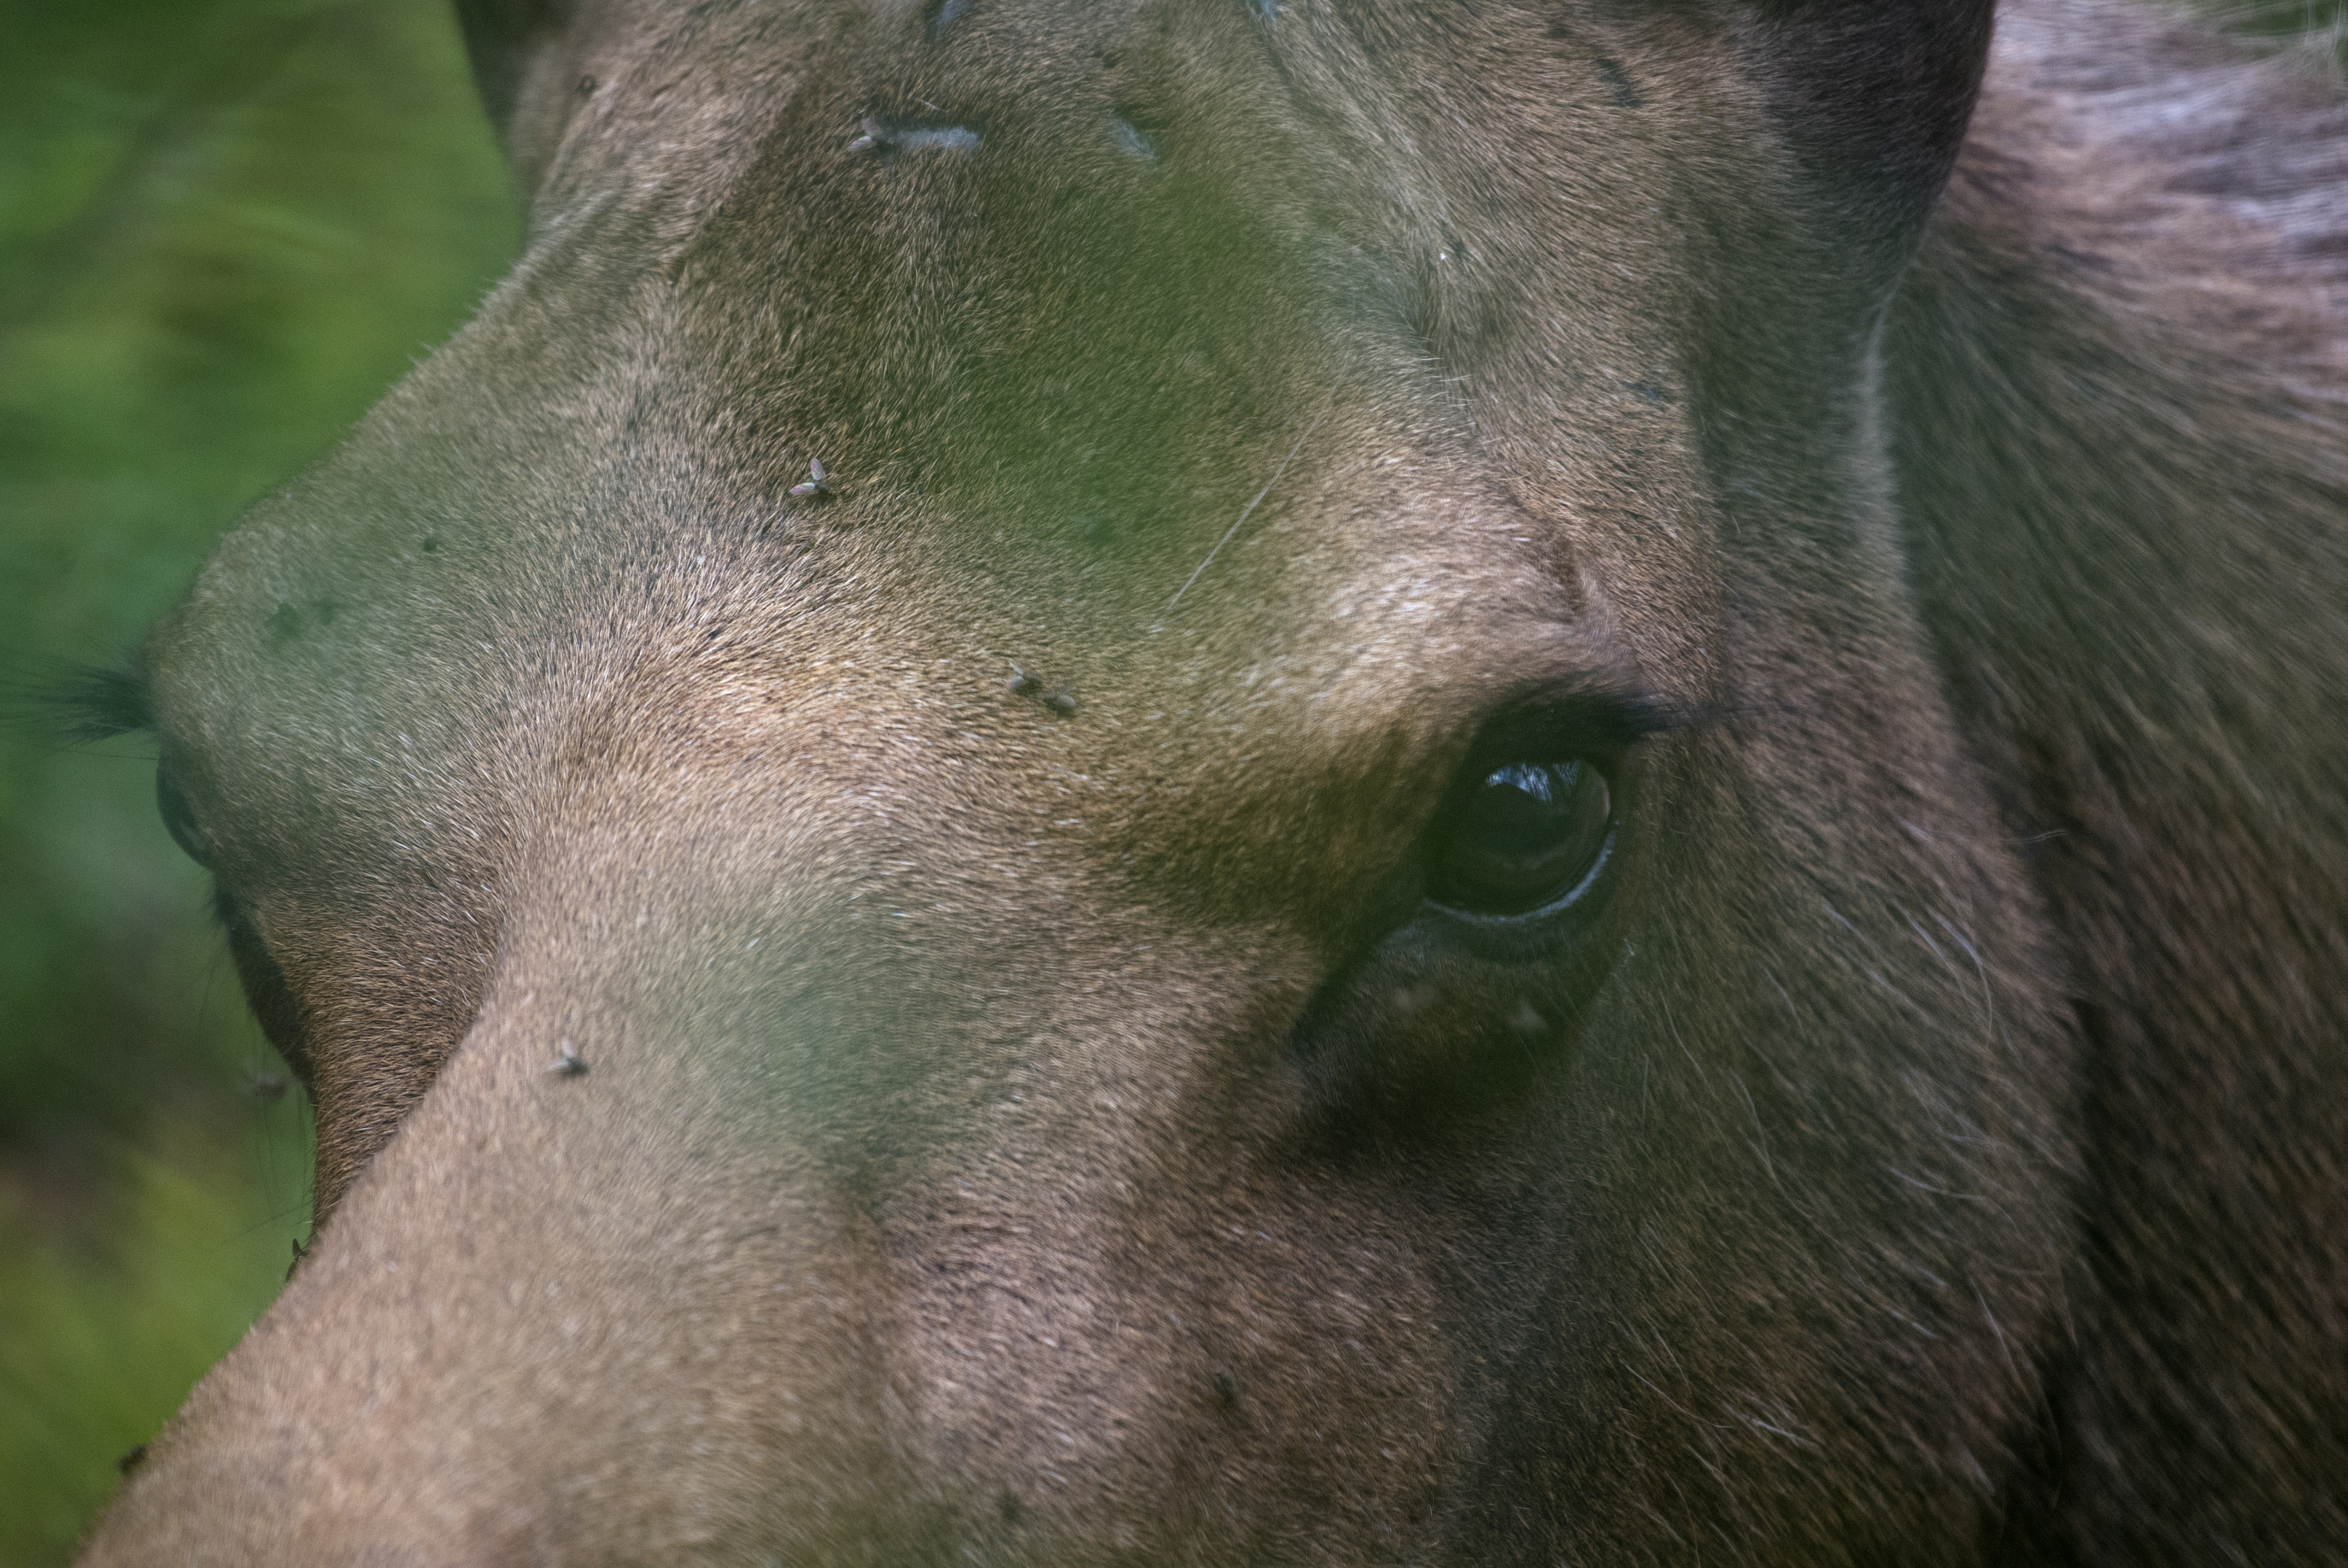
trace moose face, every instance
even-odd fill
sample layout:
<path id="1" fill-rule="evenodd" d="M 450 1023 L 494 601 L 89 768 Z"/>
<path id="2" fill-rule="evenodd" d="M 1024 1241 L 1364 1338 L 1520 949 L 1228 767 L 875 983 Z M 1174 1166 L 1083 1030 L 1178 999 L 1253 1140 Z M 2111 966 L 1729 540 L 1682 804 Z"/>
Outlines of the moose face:
<path id="1" fill-rule="evenodd" d="M 472 20 L 535 214 L 528 253 L 479 316 L 304 479 L 250 514 L 149 645 L 168 816 L 208 865 L 255 1007 L 317 1097 L 321 1238 L 279 1305 L 201 1388 L 98 1533 L 94 1562 L 1465 1563 L 1844 1560 L 1921 1533 L 1961 1553 L 2032 1402 L 2060 1251 L 2065 1045 L 2045 928 L 1945 711 L 1904 590 L 1873 387 L 1875 330 L 1961 137 L 1987 36 L 1982 5 L 1598 3 L 1528 6 L 607 4 Z"/>

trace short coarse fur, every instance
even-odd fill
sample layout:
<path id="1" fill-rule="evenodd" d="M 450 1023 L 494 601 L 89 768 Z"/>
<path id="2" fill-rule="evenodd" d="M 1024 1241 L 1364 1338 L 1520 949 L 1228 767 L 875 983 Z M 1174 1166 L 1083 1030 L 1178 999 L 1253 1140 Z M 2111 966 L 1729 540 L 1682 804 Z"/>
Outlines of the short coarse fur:
<path id="1" fill-rule="evenodd" d="M 332 455 L 241 524 L 146 653 L 174 829 L 213 870 L 247 989 L 319 1100 L 321 1233 L 283 1298 L 166 1429 L 92 1541 L 89 1561 L 1282 1564 L 2333 1563 L 2346 1555 L 2348 1018 L 2342 285 L 2348 121 L 2336 83 L 2111 0 L 2016 0 L 1992 50 L 1984 2 L 1721 0 L 1432 6 L 1365 0 L 564 5 L 480 0 L 468 30 L 534 220 L 516 275 Z M 1535 910 L 1476 908 L 1444 874 L 1457 821 L 1498 769 L 1569 763 L 1608 784 L 1607 836 Z"/>
<path id="2" fill-rule="evenodd" d="M 2038 842 L 2031 861 L 2064 930 L 2086 1048 L 2088 1168 L 2072 1345 L 2058 1356 L 2039 1516 L 2016 1526 L 2057 1562 L 2321 1562 L 2348 1542 L 2348 1002 L 2336 977 L 2348 973 L 2348 107 L 2330 62 L 2217 45 L 2196 26 L 2108 3 L 2061 19 L 2023 10 L 2008 18 L 1990 90 L 1884 348 L 1910 561 L 1962 722 L 2000 769 L 2009 821 Z"/>

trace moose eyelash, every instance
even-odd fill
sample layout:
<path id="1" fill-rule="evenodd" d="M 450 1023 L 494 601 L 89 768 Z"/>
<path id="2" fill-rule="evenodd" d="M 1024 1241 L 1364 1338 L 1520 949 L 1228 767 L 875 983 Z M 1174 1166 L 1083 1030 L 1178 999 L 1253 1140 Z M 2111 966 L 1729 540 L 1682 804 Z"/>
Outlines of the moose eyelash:
<path id="1" fill-rule="evenodd" d="M 32 696 L 35 705 L 48 716 L 65 736 L 77 742 L 94 742 L 129 735 L 153 732 L 154 719 L 151 687 L 144 673 L 135 669 L 75 665 L 40 686 Z"/>
<path id="2" fill-rule="evenodd" d="M 1581 677 L 1538 684 L 1508 697 L 1483 724 L 1470 753 L 1470 766 L 1518 758 L 1580 745 L 1618 750 L 1645 738 L 1700 727 L 1704 718 L 1698 713 L 1643 687 Z"/>

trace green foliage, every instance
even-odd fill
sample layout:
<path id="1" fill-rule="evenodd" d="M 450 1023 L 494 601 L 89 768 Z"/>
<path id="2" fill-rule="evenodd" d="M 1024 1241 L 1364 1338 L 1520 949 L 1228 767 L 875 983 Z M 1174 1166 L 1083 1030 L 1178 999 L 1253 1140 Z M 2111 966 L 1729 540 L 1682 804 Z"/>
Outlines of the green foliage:
<path id="1" fill-rule="evenodd" d="M 308 1150 L 299 1107 L 285 1101 L 270 1116 L 250 1150 L 225 1150 L 184 1130 L 158 1154 L 109 1146 L 98 1153 L 104 1192 L 37 1192 L 21 1180 L 0 1189 L 0 1473 L 8 1490 L 0 1505 L 0 1563 L 27 1565 L 65 1560 L 88 1515 L 116 1482 L 116 1460 L 149 1439 L 203 1371 L 232 1346 L 285 1277 L 293 1239 L 306 1230 L 304 1186 Z M 85 1205 L 95 1198 L 108 1211 L 105 1227 L 61 1233 L 53 1204 Z"/>
<path id="2" fill-rule="evenodd" d="M 257 494 L 298 469 L 469 313 L 510 253 L 517 208 L 478 109 L 444 0 L 112 0 L 101 6 L 0 0 L 0 663 L 19 687 L 61 659 L 115 665 L 184 587 L 223 527 Z M 246 1017 L 207 912 L 205 879 L 174 850 L 155 817 L 149 747 L 134 739 L 64 751 L 19 726 L 0 731 L 0 1564 L 62 1563 L 122 1451 L 148 1438 L 273 1297 L 306 1216 L 309 1144 L 297 1094 L 264 1106 L 247 1090 L 282 1068 Z"/>
<path id="3" fill-rule="evenodd" d="M 0 0 L 0 657 L 118 662 L 186 583 L 221 529 L 252 497 L 300 468 L 467 314 L 510 253 L 516 209 L 475 106 L 444 0 Z M 0 1564 L 62 1563 L 123 1451 L 146 1439 L 273 1296 L 306 1208 L 309 1133 L 296 1096 L 265 1104 L 248 1091 L 280 1068 L 245 1017 L 205 911 L 205 880 L 173 850 L 155 818 L 146 748 L 130 740 L 66 751 L 0 731 Z M 2209 7 L 2270 33 L 2338 26 L 2348 0 L 2271 0 Z"/>

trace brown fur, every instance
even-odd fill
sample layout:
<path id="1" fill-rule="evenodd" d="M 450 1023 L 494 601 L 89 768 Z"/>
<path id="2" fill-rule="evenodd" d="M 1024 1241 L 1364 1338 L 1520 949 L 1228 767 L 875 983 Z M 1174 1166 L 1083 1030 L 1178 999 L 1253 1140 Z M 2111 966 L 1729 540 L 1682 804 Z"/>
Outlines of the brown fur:
<path id="1" fill-rule="evenodd" d="M 2107 5 L 2097 21 L 2137 40 L 2119 53 L 2030 20 L 2015 27 L 1981 119 L 1888 346 L 1916 575 L 1963 724 L 1984 754 L 2002 758 L 2010 819 L 2045 839 L 2033 860 L 2063 932 L 2085 1037 L 2087 1185 L 2072 1345 L 2058 1352 L 2048 1483 L 2064 1546 L 2092 1562 L 2319 1562 L 2348 1543 L 2348 1190 L 2341 1161 L 2348 1150 L 2348 727 L 2342 724 L 2348 404 L 2342 326 L 2348 282 L 2348 105 L 2302 62 L 2214 58 L 2203 36 Z"/>
<path id="2" fill-rule="evenodd" d="M 534 201 L 530 248 L 477 321 L 230 540 L 149 649 L 165 766 L 191 802 L 255 1004 L 318 1096 L 321 1237 L 285 1296 L 168 1429 L 90 1544 L 88 1563 L 1473 1563 L 2331 1562 L 2348 1545 L 2343 1284 L 2343 777 L 2342 173 L 2348 125 L 2333 86 L 2098 0 L 2015 5 L 1961 157 L 1988 18 L 1972 4 L 1370 5 L 474 5 L 470 32 Z M 1468 927 L 1422 902 L 1449 799 L 1493 761 L 1543 749 L 1614 767 L 1619 841 L 1599 893 L 1537 929 Z"/>

